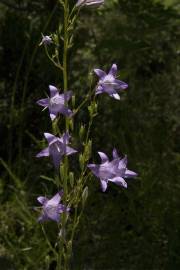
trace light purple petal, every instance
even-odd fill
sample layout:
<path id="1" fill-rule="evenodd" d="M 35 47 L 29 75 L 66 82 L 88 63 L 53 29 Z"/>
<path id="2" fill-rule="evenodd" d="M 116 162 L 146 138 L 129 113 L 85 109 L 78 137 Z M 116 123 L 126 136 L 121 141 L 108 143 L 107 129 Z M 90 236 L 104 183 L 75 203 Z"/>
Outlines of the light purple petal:
<path id="1" fill-rule="evenodd" d="M 127 156 L 126 156 L 119 161 L 118 169 L 125 168 L 126 168 L 127 164 Z"/>
<path id="2" fill-rule="evenodd" d="M 43 222 L 48 220 L 48 216 L 47 215 L 43 213 L 44 214 L 40 214 L 42 215 L 38 218 L 38 222 Z"/>
<path id="3" fill-rule="evenodd" d="M 128 84 L 120 80 L 117 80 L 116 78 L 115 82 L 116 86 L 116 89 L 120 89 L 124 90 L 124 89 L 128 88 Z"/>
<path id="4" fill-rule="evenodd" d="M 57 193 L 49 200 L 48 201 L 46 205 L 47 206 L 57 206 L 59 203 L 61 199 L 61 193 L 59 192 Z"/>
<path id="5" fill-rule="evenodd" d="M 67 102 L 70 100 L 73 94 L 73 92 L 72 91 L 69 91 L 65 92 L 63 95 L 62 93 L 64 101 Z M 60 96 L 61 96 L 61 95 L 60 94 Z"/>
<path id="6" fill-rule="evenodd" d="M 108 74 L 111 75 L 113 75 L 115 77 L 117 73 L 117 65 L 115 64 L 113 64 Z"/>
<path id="7" fill-rule="evenodd" d="M 68 132 L 66 132 L 61 136 L 63 137 L 58 138 L 58 141 L 64 144 L 68 144 L 69 142 L 70 136 Z"/>
<path id="8" fill-rule="evenodd" d="M 104 90 L 102 86 L 100 84 L 96 89 L 96 94 L 95 92 L 96 95 L 100 94 L 104 92 L 103 90 Z"/>
<path id="9" fill-rule="evenodd" d="M 118 93 L 113 93 L 115 94 L 111 94 L 110 96 L 117 100 L 120 100 L 120 97 Z"/>
<path id="10" fill-rule="evenodd" d="M 94 71 L 99 78 L 102 78 L 106 76 L 106 74 L 103 70 L 99 69 L 94 69 Z"/>
<path id="11" fill-rule="evenodd" d="M 46 99 L 41 99 L 37 101 L 37 104 L 44 107 L 48 107 L 49 103 L 49 98 L 44 98 Z"/>
<path id="12" fill-rule="evenodd" d="M 66 146 L 65 149 L 65 155 L 71 155 L 78 152 L 77 151 L 77 150 L 74 149 L 68 146 Z"/>
<path id="13" fill-rule="evenodd" d="M 62 106 L 61 110 L 59 112 L 64 115 L 70 117 L 71 117 L 73 113 L 72 112 L 69 108 L 68 110 L 68 107 Z"/>
<path id="14" fill-rule="evenodd" d="M 111 179 L 107 179 L 110 181 L 116 184 L 125 188 L 127 188 L 127 184 L 125 180 L 121 177 L 115 177 Z"/>
<path id="15" fill-rule="evenodd" d="M 45 138 L 47 139 L 49 145 L 53 140 L 57 139 L 57 137 L 52 134 L 48 133 L 44 133 Z"/>
<path id="16" fill-rule="evenodd" d="M 100 180 L 101 184 L 102 191 L 105 192 L 106 191 L 108 182 L 105 180 Z"/>
<path id="17" fill-rule="evenodd" d="M 114 159 L 120 158 L 119 157 L 119 156 L 116 149 L 114 147 L 113 152 L 112 154 Z"/>
<path id="18" fill-rule="evenodd" d="M 132 178 L 137 176 L 137 173 L 134 172 L 130 170 L 126 169 L 125 174 L 125 178 Z"/>
<path id="19" fill-rule="evenodd" d="M 59 93 L 57 88 L 55 86 L 51 85 L 49 85 L 50 95 L 51 98 L 55 96 L 55 95 Z"/>
<path id="20" fill-rule="evenodd" d="M 106 154 L 102 152 L 98 152 L 99 155 L 101 159 L 102 163 L 104 163 L 108 161 L 109 161 L 109 159 Z"/>
<path id="21" fill-rule="evenodd" d="M 99 177 L 99 165 L 93 164 L 88 164 L 87 166 L 92 172 L 96 177 Z"/>
<path id="22" fill-rule="evenodd" d="M 49 147 L 48 147 L 44 149 L 35 156 L 39 158 L 40 157 L 45 157 L 49 156 Z"/>
<path id="23" fill-rule="evenodd" d="M 50 112 L 50 117 L 52 121 L 56 118 L 57 114 L 51 113 Z"/>
<path id="24" fill-rule="evenodd" d="M 39 203 L 43 204 L 42 205 L 46 203 L 48 200 L 47 198 L 43 196 L 39 196 L 37 199 Z"/>
<path id="25" fill-rule="evenodd" d="M 47 206 L 45 210 L 46 212 L 46 216 L 47 214 L 48 218 L 53 220 L 54 221 L 59 222 L 60 216 L 60 214 L 58 210 L 58 206 L 54 207 L 52 206 L 48 206 L 48 208 Z"/>

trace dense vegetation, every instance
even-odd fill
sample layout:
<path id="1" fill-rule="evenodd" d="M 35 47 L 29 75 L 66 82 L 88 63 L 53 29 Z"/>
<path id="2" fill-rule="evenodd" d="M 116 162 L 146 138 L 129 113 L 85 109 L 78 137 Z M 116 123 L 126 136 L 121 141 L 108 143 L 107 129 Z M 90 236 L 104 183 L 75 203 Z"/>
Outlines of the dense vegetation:
<path id="1" fill-rule="evenodd" d="M 180 269 L 180 209 L 179 197 L 180 185 L 178 173 L 180 168 L 180 155 L 178 151 L 180 96 L 178 89 L 178 67 L 177 60 L 179 52 L 178 10 L 171 7 L 166 7 L 157 1 L 147 0 L 112 0 L 107 3 L 104 8 L 99 10 L 85 10 L 81 15 L 77 25 L 78 30 L 74 37 L 74 45 L 69 56 L 69 84 L 78 97 L 77 104 L 84 97 L 88 87 L 87 80 L 93 68 L 109 69 L 112 63 L 118 63 L 120 78 L 129 84 L 128 90 L 123 94 L 120 102 L 116 102 L 105 95 L 100 99 L 100 112 L 95 121 L 92 134 L 94 140 L 93 149 L 95 158 L 97 150 L 102 150 L 110 154 L 113 147 L 128 155 L 130 168 L 138 172 L 139 177 L 129 183 L 129 188 L 124 190 L 112 185 L 104 195 L 100 190 L 99 183 L 95 177 L 90 184 L 90 194 L 75 242 L 72 269 L 143 270 L 173 270 Z M 43 130 L 51 130 L 51 123 L 47 118 L 46 112 L 42 113 L 35 102 L 47 92 L 49 83 L 61 85 L 62 79 L 46 57 L 42 48 L 38 46 L 42 33 L 48 34 L 56 28 L 58 20 L 61 19 L 61 12 L 56 5 L 56 1 L 25 0 L 23 1 L 1 1 L 0 6 L 0 129 L 1 142 L 0 149 L 1 162 L 0 195 L 0 264 L 2 269 L 54 269 L 49 242 L 45 241 L 41 226 L 36 222 L 37 214 L 33 207 L 37 205 L 36 198 L 42 188 L 46 191 L 51 189 L 51 183 L 43 175 L 52 175 L 52 164 L 34 159 L 44 142 L 40 140 Z M 54 232 L 52 223 L 48 223 L 45 230 L 53 236 Z M 85 107 L 81 116 L 85 124 L 87 115 Z"/>

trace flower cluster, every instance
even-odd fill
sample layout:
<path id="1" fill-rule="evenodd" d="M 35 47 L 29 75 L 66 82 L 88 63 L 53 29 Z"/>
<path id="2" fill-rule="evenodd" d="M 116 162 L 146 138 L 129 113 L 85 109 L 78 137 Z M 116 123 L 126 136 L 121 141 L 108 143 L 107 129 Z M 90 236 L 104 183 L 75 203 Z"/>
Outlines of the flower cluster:
<path id="1" fill-rule="evenodd" d="M 119 156 L 117 151 L 115 148 L 112 153 L 112 160 L 109 160 L 108 156 L 103 152 L 98 152 L 101 159 L 101 164 L 88 164 L 89 160 L 89 156 L 86 160 L 85 165 L 86 169 L 89 168 L 92 173 L 100 180 L 102 191 L 105 192 L 110 181 L 121 187 L 127 188 L 126 178 L 133 178 L 137 176 L 137 174 L 127 168 L 127 156 Z M 70 142 L 70 134 L 66 124 L 66 131 L 60 137 L 50 133 L 44 133 L 44 137 L 47 139 L 48 146 L 39 152 L 35 157 L 50 157 L 56 170 L 59 169 L 64 157 L 77 153 L 78 151 L 69 146 Z M 65 91 L 60 93 L 59 89 L 53 85 L 49 85 L 50 96 L 46 98 L 38 100 L 37 104 L 45 108 L 48 108 L 50 118 L 53 124 L 59 120 L 54 121 L 58 116 L 60 114 L 64 116 L 66 120 L 73 117 L 73 111 L 69 108 L 68 103 L 73 95 L 73 91 Z M 98 76 L 98 81 L 94 93 L 94 100 L 96 96 L 105 93 L 116 100 L 120 100 L 120 93 L 128 88 L 128 84 L 118 79 L 117 78 L 117 65 L 113 63 L 108 73 L 100 69 L 94 69 L 94 73 Z M 42 205 L 42 211 L 38 220 L 41 222 L 48 220 L 52 220 L 58 222 L 60 221 L 60 215 L 63 213 L 68 213 L 70 210 L 69 205 L 63 192 L 59 192 L 50 199 L 42 196 L 37 198 L 38 202 Z M 97 7 L 103 4 L 104 0 L 78 0 L 76 4 L 76 8 L 80 8 L 84 6 L 88 6 Z M 51 36 L 43 36 L 40 45 L 45 45 L 45 50 L 47 45 L 53 43 Z M 61 203 L 61 199 L 65 204 Z M 68 203 L 68 206 L 64 205 Z M 66 157 L 65 161 L 67 161 Z M 68 169 L 67 165 L 66 169 Z"/>

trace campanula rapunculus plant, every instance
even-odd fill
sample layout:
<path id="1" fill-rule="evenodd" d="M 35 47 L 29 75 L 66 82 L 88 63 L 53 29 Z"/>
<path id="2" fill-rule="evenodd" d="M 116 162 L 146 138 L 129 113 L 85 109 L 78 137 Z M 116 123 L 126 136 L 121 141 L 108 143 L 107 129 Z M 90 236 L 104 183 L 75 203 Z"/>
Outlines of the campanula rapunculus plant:
<path id="1" fill-rule="evenodd" d="M 120 97 L 117 91 L 121 91 L 127 88 L 129 86 L 126 83 L 117 79 L 116 80 L 117 70 L 117 65 L 115 64 L 113 64 L 107 75 L 103 70 L 99 69 L 94 69 L 94 71 L 99 78 L 99 81 L 96 90 L 96 95 L 104 93 L 106 93 L 110 96 L 118 100 L 120 100 Z"/>
<path id="2" fill-rule="evenodd" d="M 58 0 L 64 15 L 62 27 L 60 22 L 56 32 L 49 36 L 43 36 L 41 44 L 44 44 L 45 51 L 48 58 L 58 70 L 62 76 L 63 80 L 63 84 L 61 93 L 55 86 L 49 85 L 50 97 L 38 100 L 37 103 L 45 109 L 48 107 L 52 125 L 52 129 L 51 133 L 43 133 L 49 145 L 36 155 L 39 157 L 51 157 L 55 169 L 50 180 L 56 191 L 63 189 L 63 196 L 59 192 L 50 199 L 40 195 L 37 199 L 42 206 L 41 214 L 38 220 L 42 223 L 43 232 L 44 232 L 43 221 L 51 220 L 57 222 L 57 239 L 48 239 L 55 258 L 52 259 L 56 270 L 69 270 L 73 246 L 74 236 L 88 196 L 88 184 L 94 174 L 100 180 L 102 191 L 105 192 L 108 186 L 108 182 L 112 182 L 121 187 L 127 188 L 126 178 L 133 178 L 138 174 L 127 169 L 127 157 L 120 157 L 115 149 L 113 151 L 113 158 L 111 161 L 104 152 L 98 152 L 101 159 L 101 164 L 90 164 L 90 160 L 93 146 L 93 138 L 90 137 L 92 124 L 94 119 L 98 113 L 98 106 L 97 95 L 105 93 L 116 99 L 120 99 L 118 92 L 120 92 L 128 87 L 126 83 L 117 79 L 117 65 L 113 64 L 110 70 L 107 74 L 101 69 L 94 69 L 94 71 L 99 78 L 97 85 L 94 89 L 90 89 L 89 94 L 85 93 L 82 101 L 76 108 L 75 99 L 76 92 L 74 90 L 72 99 L 72 91 L 68 91 L 69 87 L 68 72 L 68 51 L 72 46 L 73 37 L 77 19 L 82 7 L 98 7 L 105 2 L 102 0 L 79 0 L 71 10 L 68 0 Z M 77 124 L 75 116 L 84 106 L 88 112 L 88 122 L 84 123 L 80 116 Z M 80 152 L 69 146 L 70 134 L 71 134 L 79 146 Z M 72 103 L 72 110 L 69 109 L 68 103 L 71 99 Z M 79 163 L 73 160 L 77 155 L 79 158 Z M 68 157 L 74 153 L 78 153 L 71 159 Z M 79 136 L 75 136 L 77 133 L 77 127 L 80 127 L 78 132 Z M 76 133 L 73 131 L 76 123 Z M 51 49 L 47 45 L 51 45 Z M 61 117 L 58 117 L 60 113 Z"/>
<path id="3" fill-rule="evenodd" d="M 98 152 L 99 155 L 101 159 L 101 164 L 89 164 L 88 167 L 92 171 L 94 175 L 100 179 L 101 187 L 103 192 L 106 191 L 108 184 L 109 181 L 114 183 L 122 187 L 127 188 L 127 184 L 124 178 L 132 178 L 138 175 L 134 172 L 127 169 L 127 157 L 121 158 L 118 155 L 116 149 L 114 149 L 113 152 L 113 159 L 114 160 L 110 161 L 106 154 L 102 152 Z"/>
<path id="4" fill-rule="evenodd" d="M 57 137 L 52 134 L 48 133 L 44 133 L 44 135 L 48 142 L 48 146 L 35 156 L 38 157 L 44 157 L 51 156 L 55 167 L 58 168 L 64 155 L 71 155 L 77 152 L 76 150 L 68 146 L 70 137 L 68 133 L 66 133 L 61 137 Z"/>
<path id="5" fill-rule="evenodd" d="M 53 85 L 49 85 L 50 95 L 50 97 L 43 99 L 38 100 L 37 103 L 39 105 L 49 109 L 50 117 L 52 121 L 56 118 L 59 113 L 69 117 L 72 116 L 72 111 L 68 108 L 66 104 L 71 99 L 72 95 L 72 91 L 67 91 L 67 92 L 63 94 L 59 94 L 59 90 L 54 86 Z"/>
<path id="6" fill-rule="evenodd" d="M 103 4 L 104 4 L 104 0 L 78 0 L 78 2 L 76 4 L 77 7 L 81 6 L 85 6 L 98 7 Z"/>
<path id="7" fill-rule="evenodd" d="M 60 203 L 61 199 L 61 197 L 63 194 L 62 192 L 58 192 L 58 193 L 54 195 L 51 199 L 48 200 L 48 198 L 41 196 L 40 195 L 37 199 L 40 204 L 42 204 L 42 212 L 39 218 L 38 219 L 39 222 L 43 222 L 48 220 L 52 220 L 58 222 L 59 222 L 60 218 L 60 214 L 61 214 L 64 212 L 68 212 L 70 209 L 64 205 Z"/>

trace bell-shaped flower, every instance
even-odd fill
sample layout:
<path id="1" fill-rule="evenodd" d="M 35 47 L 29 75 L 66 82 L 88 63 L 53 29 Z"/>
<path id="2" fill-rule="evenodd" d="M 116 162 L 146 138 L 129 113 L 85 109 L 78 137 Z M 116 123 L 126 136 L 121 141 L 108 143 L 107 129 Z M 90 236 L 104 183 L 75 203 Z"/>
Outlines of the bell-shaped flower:
<path id="1" fill-rule="evenodd" d="M 41 196 L 37 198 L 38 202 L 42 205 L 42 212 L 39 218 L 38 219 L 39 222 L 43 222 L 48 220 L 52 220 L 58 222 L 59 222 L 60 218 L 60 214 L 61 214 L 64 212 L 69 212 L 70 210 L 70 208 L 69 208 L 64 205 L 60 203 L 61 199 L 61 198 L 63 194 L 62 192 L 58 192 L 57 194 L 50 199 L 48 201 L 48 198 Z"/>
<path id="2" fill-rule="evenodd" d="M 99 69 L 94 69 L 94 71 L 99 78 L 99 81 L 96 90 L 96 95 L 104 93 L 106 93 L 110 96 L 118 100 L 120 100 L 120 97 L 117 91 L 121 91 L 127 88 L 128 86 L 129 85 L 120 80 L 116 79 L 117 71 L 117 65 L 115 64 L 113 64 L 107 75 L 103 70 Z"/>
<path id="3" fill-rule="evenodd" d="M 46 35 L 47 36 L 42 35 L 42 39 L 40 44 L 39 45 L 39 46 L 44 45 L 50 45 L 52 42 L 52 38 L 50 36 Z"/>
<path id="4" fill-rule="evenodd" d="M 103 192 L 106 191 L 107 187 L 109 181 L 114 183 L 125 188 L 127 188 L 127 184 L 124 178 L 133 177 L 137 176 L 137 174 L 127 169 L 127 159 L 126 157 L 122 158 L 119 157 L 116 150 L 114 148 L 113 153 L 113 159 L 114 160 L 110 161 L 106 154 L 102 152 L 97 152 L 100 156 L 101 160 L 101 164 L 89 164 L 88 167 L 92 171 L 94 175 L 100 179 L 101 187 Z"/>
<path id="5" fill-rule="evenodd" d="M 57 88 L 55 86 L 49 85 L 50 95 L 50 97 L 43 99 L 38 100 L 37 103 L 37 104 L 46 108 L 49 108 L 50 117 L 52 121 L 57 117 L 58 113 L 60 113 L 66 116 L 71 117 L 72 115 L 72 111 L 67 107 L 67 103 L 70 99 L 72 96 L 72 91 L 68 91 L 63 94 L 59 94 L 59 92 Z"/>
<path id="6" fill-rule="evenodd" d="M 86 6 L 94 7 L 98 7 L 103 4 L 104 4 L 104 0 L 78 0 L 76 4 L 77 7 Z"/>
<path id="7" fill-rule="evenodd" d="M 58 168 L 64 155 L 68 156 L 77 152 L 76 150 L 68 146 L 70 137 L 68 133 L 66 133 L 61 137 L 57 137 L 52 134 L 48 133 L 44 133 L 44 135 L 48 142 L 48 146 L 35 156 L 38 157 L 44 157 L 51 156 L 52 159 L 55 167 Z"/>

